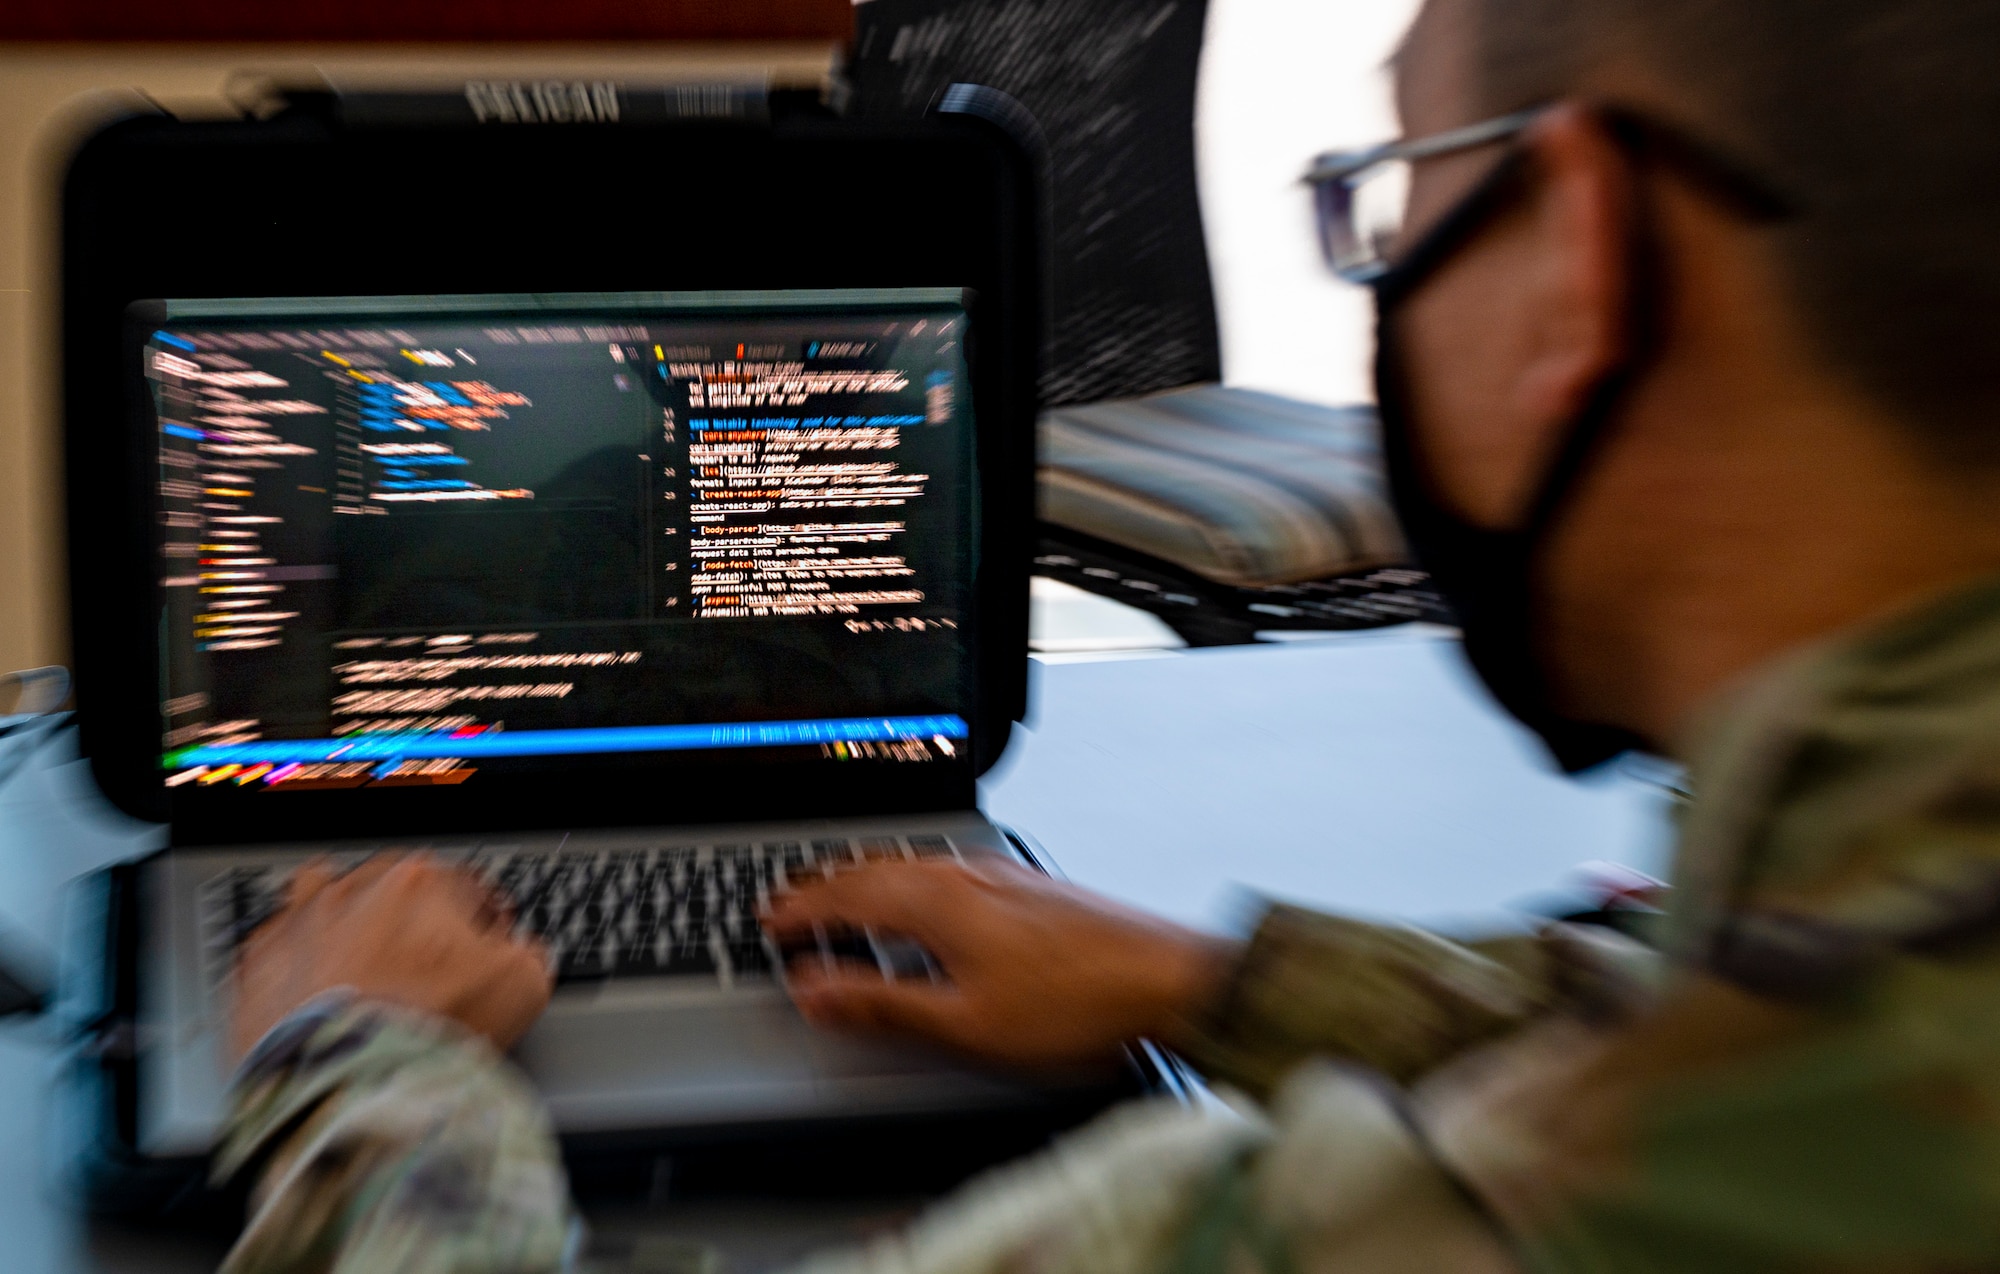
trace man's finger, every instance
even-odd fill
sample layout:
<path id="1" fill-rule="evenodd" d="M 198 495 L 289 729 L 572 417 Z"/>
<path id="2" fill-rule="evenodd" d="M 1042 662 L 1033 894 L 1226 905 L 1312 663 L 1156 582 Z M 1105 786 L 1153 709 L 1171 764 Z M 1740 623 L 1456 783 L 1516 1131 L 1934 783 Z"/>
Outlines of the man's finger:
<path id="1" fill-rule="evenodd" d="M 330 862 L 324 857 L 316 856 L 300 866 L 293 874 L 287 886 L 283 904 L 286 909 L 302 907 L 326 888 L 335 878 Z"/>
<path id="2" fill-rule="evenodd" d="M 508 941 L 495 958 L 494 981 L 490 1002 L 495 1018 L 488 1031 L 501 1048 L 508 1047 L 530 1028 L 546 1008 L 553 990 L 553 977 L 544 951 L 538 945 Z"/>
<path id="3" fill-rule="evenodd" d="M 553 963 L 550 957 L 550 949 L 546 941 L 538 936 L 526 935 L 509 937 L 510 944 L 542 973 L 545 985 L 552 993 L 554 974 Z"/>
<path id="4" fill-rule="evenodd" d="M 402 857 L 381 877 L 375 891 L 396 898 L 405 905 L 430 906 L 442 904 L 479 932 L 490 926 L 479 920 L 479 913 L 488 906 L 486 885 L 459 866 L 430 853 L 418 852 Z"/>
<path id="5" fill-rule="evenodd" d="M 963 1049 L 971 1047 L 963 999 L 952 989 L 926 984 L 885 981 L 878 973 L 836 967 L 833 971 L 799 967 L 788 980 L 788 991 L 802 1014 L 817 1026 L 863 1033 L 919 1036 Z"/>
<path id="6" fill-rule="evenodd" d="M 548 962 L 546 948 L 539 943 L 504 939 L 489 938 L 483 940 L 477 949 L 493 983 L 510 989 L 510 995 L 531 994 L 544 1000 L 553 988 L 553 975 Z"/>
<path id="7" fill-rule="evenodd" d="M 327 886 L 326 891 L 330 899 L 348 899 L 373 888 L 394 869 L 407 860 L 403 855 L 392 853 L 380 853 L 370 857 L 350 871 L 337 877 Z"/>
<path id="8" fill-rule="evenodd" d="M 439 864 L 440 872 L 450 878 L 453 895 L 458 899 L 476 929 L 482 933 L 498 930 L 504 934 L 512 929 L 514 916 L 511 898 L 471 867 L 461 864 L 446 866 Z"/>
<path id="9" fill-rule="evenodd" d="M 765 927 L 779 940 L 808 933 L 814 926 L 888 929 L 927 943 L 948 936 L 954 927 L 952 902 L 970 883 L 962 868 L 946 864 L 889 863 L 865 866 L 823 882 L 813 882 L 775 899 L 764 919 Z"/>

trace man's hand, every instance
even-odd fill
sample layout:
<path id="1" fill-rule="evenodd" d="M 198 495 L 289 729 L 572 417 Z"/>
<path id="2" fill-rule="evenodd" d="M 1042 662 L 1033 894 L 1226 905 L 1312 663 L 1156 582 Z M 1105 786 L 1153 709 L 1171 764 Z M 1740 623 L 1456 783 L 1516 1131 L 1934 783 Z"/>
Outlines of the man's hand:
<path id="1" fill-rule="evenodd" d="M 504 1050 L 525 1033 L 546 1006 L 553 987 L 542 947 L 511 936 L 512 917 L 490 888 L 466 870 L 428 858 L 381 855 L 338 879 L 324 863 L 308 863 L 294 875 L 284 908 L 249 937 L 239 952 L 230 1035 L 237 1057 L 246 1053 L 269 1029 L 315 995 L 345 986 L 363 997 L 458 1021 Z"/>
<path id="2" fill-rule="evenodd" d="M 949 977 L 949 985 L 884 980 L 876 970 L 836 965 L 830 972 L 811 959 L 794 962 L 788 976 L 792 998 L 810 1021 L 830 1027 L 918 1036 L 987 1060 L 1019 1066 L 1061 1067 L 1107 1060 L 1125 1040 L 1171 1035 L 1214 994 L 1233 954 L 1229 944 L 1117 905 L 1017 865 L 996 860 L 970 867 L 949 863 L 878 863 L 805 885 L 773 902 L 765 925 L 780 943 L 803 941 L 818 926 L 872 929 L 916 940 L 928 949 Z"/>

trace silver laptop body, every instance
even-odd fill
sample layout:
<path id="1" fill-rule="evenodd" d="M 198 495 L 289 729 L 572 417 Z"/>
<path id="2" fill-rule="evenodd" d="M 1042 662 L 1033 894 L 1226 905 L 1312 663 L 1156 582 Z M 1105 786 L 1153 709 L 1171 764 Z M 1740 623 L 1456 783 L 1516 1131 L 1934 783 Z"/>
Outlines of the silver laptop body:
<path id="1" fill-rule="evenodd" d="M 976 1072 L 923 1050 L 815 1031 L 791 1008 L 776 970 L 738 973 L 723 950 L 715 974 L 609 976 L 560 984 L 547 1013 L 516 1050 L 515 1058 L 544 1095 L 560 1133 L 574 1134 L 964 1110 L 1035 1102 L 1041 1092 L 1020 1082 Z M 153 876 L 142 975 L 140 1039 L 152 1042 L 142 1072 L 140 1145 L 147 1154 L 168 1157 L 204 1153 L 214 1140 L 233 1063 L 226 1046 L 233 894 L 248 880 L 269 894 L 299 862 L 319 853 L 347 863 L 384 848 L 425 850 L 494 870 L 526 855 L 603 862 L 615 855 L 683 852 L 712 861 L 717 846 L 776 847 L 842 841 L 858 856 L 861 845 L 892 846 L 904 858 L 943 839 L 954 856 L 1017 855 L 1004 835 L 986 818 L 969 813 L 922 817 L 401 841 L 389 845 L 346 842 L 267 849 L 188 850 L 167 854 Z M 914 976 L 915 970 L 887 967 L 885 976 Z"/>
<path id="2" fill-rule="evenodd" d="M 176 845 L 143 877 L 138 1149 L 151 1156 L 199 1154 L 213 1141 L 233 1064 L 225 1042 L 233 947 L 274 908 L 288 873 L 305 858 L 419 849 L 466 861 L 514 897 L 521 925 L 550 941 L 559 977 L 553 1005 L 516 1052 L 566 1134 L 988 1108 L 1037 1100 L 1035 1090 L 922 1051 L 815 1033 L 786 1001 L 783 961 L 748 918 L 777 889 L 869 860 L 1022 857 L 974 807 L 973 751 L 1009 725 L 982 718 L 974 657 L 977 497 L 962 293 L 903 288 L 889 292 L 302 299 L 158 304 L 135 320 L 162 442 L 163 779 L 202 836 Z M 883 934 L 825 934 L 806 958 L 873 961 L 887 977 L 937 977 L 926 954 Z M 518 830 L 494 830 L 489 808 L 524 811 Z M 700 813 L 658 826 L 635 811 Z M 373 835 L 323 834 L 360 823 Z"/>

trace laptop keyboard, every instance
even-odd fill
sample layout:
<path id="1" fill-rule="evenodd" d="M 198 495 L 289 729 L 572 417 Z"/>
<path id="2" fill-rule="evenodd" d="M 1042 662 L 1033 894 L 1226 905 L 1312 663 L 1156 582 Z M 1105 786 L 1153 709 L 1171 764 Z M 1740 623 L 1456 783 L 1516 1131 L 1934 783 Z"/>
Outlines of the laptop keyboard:
<path id="1" fill-rule="evenodd" d="M 515 907 L 517 933 L 536 935 L 547 943 L 558 986 L 629 977 L 682 977 L 726 985 L 768 983 L 781 963 L 801 952 L 777 950 L 757 923 L 757 911 L 772 894 L 799 882 L 872 861 L 958 859 L 956 846 L 943 835 L 882 836 L 606 850 L 548 851 L 483 846 L 466 859 Z M 290 867 L 244 866 L 212 876 L 201 888 L 200 915 L 205 958 L 212 983 L 226 977 L 239 944 L 278 909 L 291 874 Z M 863 931 L 821 933 L 814 944 L 821 959 L 872 962 L 888 977 L 937 977 L 936 969 L 919 946 Z M 367 858 L 359 853 L 341 863 L 350 868 Z"/>

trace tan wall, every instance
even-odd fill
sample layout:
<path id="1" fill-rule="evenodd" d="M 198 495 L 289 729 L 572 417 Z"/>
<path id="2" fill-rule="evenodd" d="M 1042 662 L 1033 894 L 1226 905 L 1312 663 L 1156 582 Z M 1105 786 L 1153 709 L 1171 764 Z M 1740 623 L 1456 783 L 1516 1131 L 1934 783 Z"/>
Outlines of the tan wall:
<path id="1" fill-rule="evenodd" d="M 180 114 L 224 114 L 245 83 L 266 76 L 280 83 L 326 82 L 342 89 L 379 85 L 455 87 L 468 79 L 583 77 L 642 83 L 702 80 L 817 84 L 832 66 L 832 46 L 735 44 L 541 48 L 328 46 L 85 46 L 0 44 L 0 670 L 67 662 L 66 583 L 63 566 L 57 261 L 58 195 L 62 167 L 75 142 L 103 119 L 160 104 Z"/>

